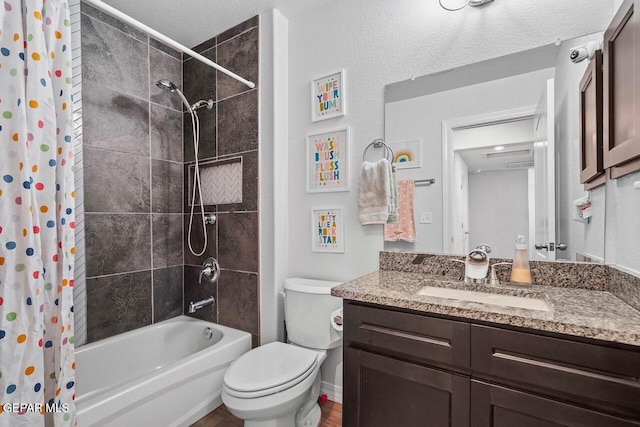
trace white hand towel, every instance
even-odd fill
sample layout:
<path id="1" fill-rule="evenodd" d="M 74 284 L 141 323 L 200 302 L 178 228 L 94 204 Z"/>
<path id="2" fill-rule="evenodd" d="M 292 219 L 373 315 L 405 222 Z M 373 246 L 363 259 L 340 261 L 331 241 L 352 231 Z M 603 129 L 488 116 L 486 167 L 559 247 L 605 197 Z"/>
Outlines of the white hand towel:
<path id="1" fill-rule="evenodd" d="M 384 224 L 388 221 L 389 215 L 389 208 L 391 200 L 391 180 L 390 165 L 389 160 L 383 159 L 376 162 L 363 162 L 361 172 L 358 197 L 359 217 L 360 224 L 364 225 L 377 224 Z"/>
<path id="2" fill-rule="evenodd" d="M 391 197 L 389 207 L 389 214 L 388 218 L 387 223 L 394 224 L 398 222 L 398 189 L 396 175 L 396 168 L 395 164 L 390 163 L 390 173 Z"/>

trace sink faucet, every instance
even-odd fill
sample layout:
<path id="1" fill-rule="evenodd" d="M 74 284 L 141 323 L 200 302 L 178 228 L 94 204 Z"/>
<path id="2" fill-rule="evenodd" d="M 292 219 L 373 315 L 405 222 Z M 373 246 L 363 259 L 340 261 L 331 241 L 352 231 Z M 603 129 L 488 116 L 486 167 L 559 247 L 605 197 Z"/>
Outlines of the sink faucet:
<path id="1" fill-rule="evenodd" d="M 194 313 L 198 310 L 204 307 L 212 305 L 215 303 L 215 298 L 211 295 L 209 298 L 195 302 L 195 304 L 192 300 L 189 304 L 189 313 Z"/>
<path id="2" fill-rule="evenodd" d="M 512 263 L 510 262 L 503 262 L 499 263 L 496 263 L 491 265 L 490 276 L 490 280 L 489 284 L 492 285 L 500 285 L 501 283 L 499 279 L 497 278 L 496 269 L 495 267 L 498 266 L 508 265 L 512 265 Z"/>
<path id="3" fill-rule="evenodd" d="M 463 264 L 464 267 L 463 278 L 464 283 L 469 283 L 469 279 L 466 273 L 466 262 L 458 259 L 453 258 L 449 258 L 449 261 L 457 263 Z"/>
<path id="4" fill-rule="evenodd" d="M 489 258 L 485 251 L 481 249 L 475 249 L 468 254 L 464 261 L 458 259 L 450 258 L 450 261 L 464 264 L 465 268 L 464 275 L 464 283 L 486 283 L 486 277 L 488 272 L 489 262 Z"/>

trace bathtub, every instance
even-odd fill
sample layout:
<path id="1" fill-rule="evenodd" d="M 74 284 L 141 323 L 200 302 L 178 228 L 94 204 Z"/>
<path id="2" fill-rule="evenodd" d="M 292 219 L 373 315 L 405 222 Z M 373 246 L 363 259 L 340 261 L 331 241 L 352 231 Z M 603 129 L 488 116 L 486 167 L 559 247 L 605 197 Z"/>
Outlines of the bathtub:
<path id="1" fill-rule="evenodd" d="M 187 426 L 222 404 L 221 395 L 224 374 L 227 367 L 240 356 L 251 349 L 251 335 L 241 331 L 184 316 L 175 318 L 83 346 L 76 351 L 76 402 L 78 427 L 101 426 Z"/>

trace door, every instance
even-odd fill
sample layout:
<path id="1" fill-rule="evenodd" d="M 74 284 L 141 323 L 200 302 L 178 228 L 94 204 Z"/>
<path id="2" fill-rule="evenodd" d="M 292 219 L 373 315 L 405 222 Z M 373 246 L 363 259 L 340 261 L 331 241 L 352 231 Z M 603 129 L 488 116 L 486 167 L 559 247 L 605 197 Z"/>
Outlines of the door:
<path id="1" fill-rule="evenodd" d="M 556 260 L 555 243 L 556 236 L 555 215 L 555 164 L 554 117 L 555 113 L 554 102 L 554 79 L 549 79 L 538 104 L 534 118 L 534 154 L 535 208 L 535 233 L 534 238 L 536 250 L 531 258 L 542 260 Z"/>
<path id="2" fill-rule="evenodd" d="M 459 153 L 454 152 L 453 195 L 453 223 L 454 227 L 453 244 L 453 254 L 469 254 L 469 204 L 468 181 L 468 167 Z"/>
<path id="3" fill-rule="evenodd" d="M 640 422 L 620 418 L 606 414 L 515 390 L 474 380 L 471 380 L 471 427 L 605 427 L 625 427 L 640 426 Z"/>
<path id="4" fill-rule="evenodd" d="M 345 374 L 344 385 L 343 425 L 351 427 L 387 427 L 391 426 L 414 427 L 422 426 L 437 427 L 469 427 L 469 402 L 470 382 L 469 378 L 403 361 L 357 349 L 346 347 L 344 351 Z"/>

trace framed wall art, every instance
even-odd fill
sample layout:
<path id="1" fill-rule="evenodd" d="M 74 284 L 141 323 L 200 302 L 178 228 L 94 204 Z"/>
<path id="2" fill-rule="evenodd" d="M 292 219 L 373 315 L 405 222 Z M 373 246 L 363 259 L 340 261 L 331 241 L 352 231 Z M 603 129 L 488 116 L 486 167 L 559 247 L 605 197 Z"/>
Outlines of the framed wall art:
<path id="1" fill-rule="evenodd" d="M 312 252 L 345 253 L 345 243 L 344 216 L 342 208 L 314 208 L 312 211 L 312 221 L 311 225 L 312 233 Z"/>
<path id="2" fill-rule="evenodd" d="M 350 134 L 350 127 L 307 136 L 306 164 L 307 162 L 307 180 L 306 189 L 308 193 L 323 192 L 349 191 Z"/>
<path id="3" fill-rule="evenodd" d="M 315 122 L 345 115 L 345 74 L 343 70 L 336 73 L 321 77 L 313 80 L 311 84 L 312 112 L 312 121 Z"/>
<path id="4" fill-rule="evenodd" d="M 394 158 L 393 160 L 397 169 L 402 169 L 421 168 L 421 161 L 422 139 L 415 139 L 417 140 L 412 140 L 393 142 L 389 142 L 388 144 L 394 153 Z"/>

